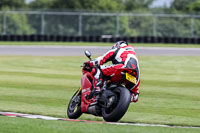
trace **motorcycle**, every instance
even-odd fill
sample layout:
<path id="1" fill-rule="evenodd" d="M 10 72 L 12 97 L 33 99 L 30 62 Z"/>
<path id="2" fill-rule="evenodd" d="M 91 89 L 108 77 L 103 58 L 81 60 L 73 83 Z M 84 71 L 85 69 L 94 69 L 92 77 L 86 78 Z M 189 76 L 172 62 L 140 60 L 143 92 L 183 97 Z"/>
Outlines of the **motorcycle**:
<path id="1" fill-rule="evenodd" d="M 76 119 L 80 117 L 83 113 L 91 114 L 97 116 L 103 117 L 104 120 L 108 122 L 117 122 L 123 117 L 127 110 L 131 102 L 131 90 L 136 84 L 138 79 L 137 72 L 135 69 L 123 68 L 118 69 L 112 78 L 103 76 L 103 84 L 101 88 L 101 92 L 99 95 L 95 95 L 93 98 L 89 99 L 85 98 L 92 92 L 93 86 L 93 81 L 94 77 L 91 73 L 92 67 L 89 66 L 84 64 L 82 70 L 83 75 L 81 79 L 81 86 L 72 97 L 68 105 L 67 112 L 68 117 L 71 119 Z M 85 55 L 91 60 L 91 54 L 89 51 L 85 51 Z"/>

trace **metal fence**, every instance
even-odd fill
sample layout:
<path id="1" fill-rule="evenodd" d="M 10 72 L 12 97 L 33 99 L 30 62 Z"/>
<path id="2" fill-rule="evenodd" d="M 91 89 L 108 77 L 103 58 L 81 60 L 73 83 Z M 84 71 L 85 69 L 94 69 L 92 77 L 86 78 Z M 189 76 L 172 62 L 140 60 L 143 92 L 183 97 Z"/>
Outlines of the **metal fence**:
<path id="1" fill-rule="evenodd" d="M 115 37 L 122 36 L 141 36 L 164 37 L 200 37 L 200 16 L 196 15 L 165 14 L 143 14 L 121 13 L 96 13 L 74 12 L 50 12 L 28 11 L 0 11 L 0 35 L 29 35 L 33 34 L 42 35 L 56 35 L 79 36 L 89 36 L 110 35 Z"/>

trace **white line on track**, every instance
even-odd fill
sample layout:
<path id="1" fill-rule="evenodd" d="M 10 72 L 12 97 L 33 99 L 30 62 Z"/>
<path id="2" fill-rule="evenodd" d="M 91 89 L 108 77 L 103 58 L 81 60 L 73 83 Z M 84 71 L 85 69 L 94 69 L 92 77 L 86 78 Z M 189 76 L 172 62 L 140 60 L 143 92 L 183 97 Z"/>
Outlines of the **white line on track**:
<path id="1" fill-rule="evenodd" d="M 36 119 L 51 120 L 56 120 L 71 121 L 81 122 L 94 123 L 103 123 L 107 124 L 120 125 L 125 125 L 140 126 L 158 127 L 176 128 L 196 128 L 200 129 L 200 127 L 188 126 L 175 126 L 171 125 L 157 124 L 153 124 L 137 123 L 126 123 L 112 122 L 96 121 L 80 120 L 67 119 L 63 118 L 59 118 L 48 116 L 39 115 L 25 114 L 21 113 L 9 112 L 1 112 L 0 110 L 0 115 L 4 116 L 13 117 L 20 117 L 27 118 Z"/>

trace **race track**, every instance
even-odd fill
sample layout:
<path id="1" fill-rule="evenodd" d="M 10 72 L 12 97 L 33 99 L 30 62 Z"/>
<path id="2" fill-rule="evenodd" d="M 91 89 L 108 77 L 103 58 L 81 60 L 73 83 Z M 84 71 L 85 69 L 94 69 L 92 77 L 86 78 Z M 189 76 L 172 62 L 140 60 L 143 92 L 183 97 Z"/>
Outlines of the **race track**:
<path id="1" fill-rule="evenodd" d="M 84 51 L 86 50 L 90 50 L 91 51 L 93 55 L 101 55 L 105 53 L 106 51 L 110 49 L 110 47 L 94 46 L 13 46 L 1 45 L 0 48 L 0 55 L 4 56 L 6 55 L 10 55 L 14 56 L 17 55 L 28 56 L 26 55 L 35 56 L 79 56 L 84 55 Z M 151 47 L 136 47 L 135 49 L 138 56 L 200 56 L 200 48 L 171 48 Z M 0 115 L 6 116 L 17 117 L 32 118 L 45 119 L 62 120 L 67 121 L 71 121 L 73 120 L 62 118 L 55 118 L 47 116 L 35 115 L 27 114 L 23 114 L 7 112 L 1 112 L 0 110 Z M 124 125 L 151 126 L 161 127 L 180 128 L 200 128 L 200 127 L 179 126 L 163 125 L 159 124 L 155 124 L 135 123 L 106 123 L 108 124 Z M 105 123 L 106 122 L 99 122 L 101 123 Z M 88 122 L 92 122 L 94 121 L 90 121 Z M 81 120 L 84 121 L 85 123 L 85 120 Z"/>
<path id="2" fill-rule="evenodd" d="M 101 55 L 103 54 L 111 48 L 107 46 L 15 46 L 1 45 L 0 48 L 0 55 L 22 55 L 41 56 L 79 56 L 84 55 L 84 51 L 87 50 L 91 51 L 92 53 L 92 55 Z M 136 53 L 139 56 L 200 56 L 200 48 L 174 48 L 154 47 L 135 47 Z"/>

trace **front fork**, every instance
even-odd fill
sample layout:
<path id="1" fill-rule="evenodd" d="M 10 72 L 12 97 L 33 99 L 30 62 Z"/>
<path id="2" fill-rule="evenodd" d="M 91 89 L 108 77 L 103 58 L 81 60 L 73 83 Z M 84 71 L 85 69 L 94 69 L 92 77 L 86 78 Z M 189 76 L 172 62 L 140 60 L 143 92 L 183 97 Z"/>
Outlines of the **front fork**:
<path id="1" fill-rule="evenodd" d="M 81 87 L 80 87 L 75 95 L 76 96 L 78 96 L 82 89 Z"/>

